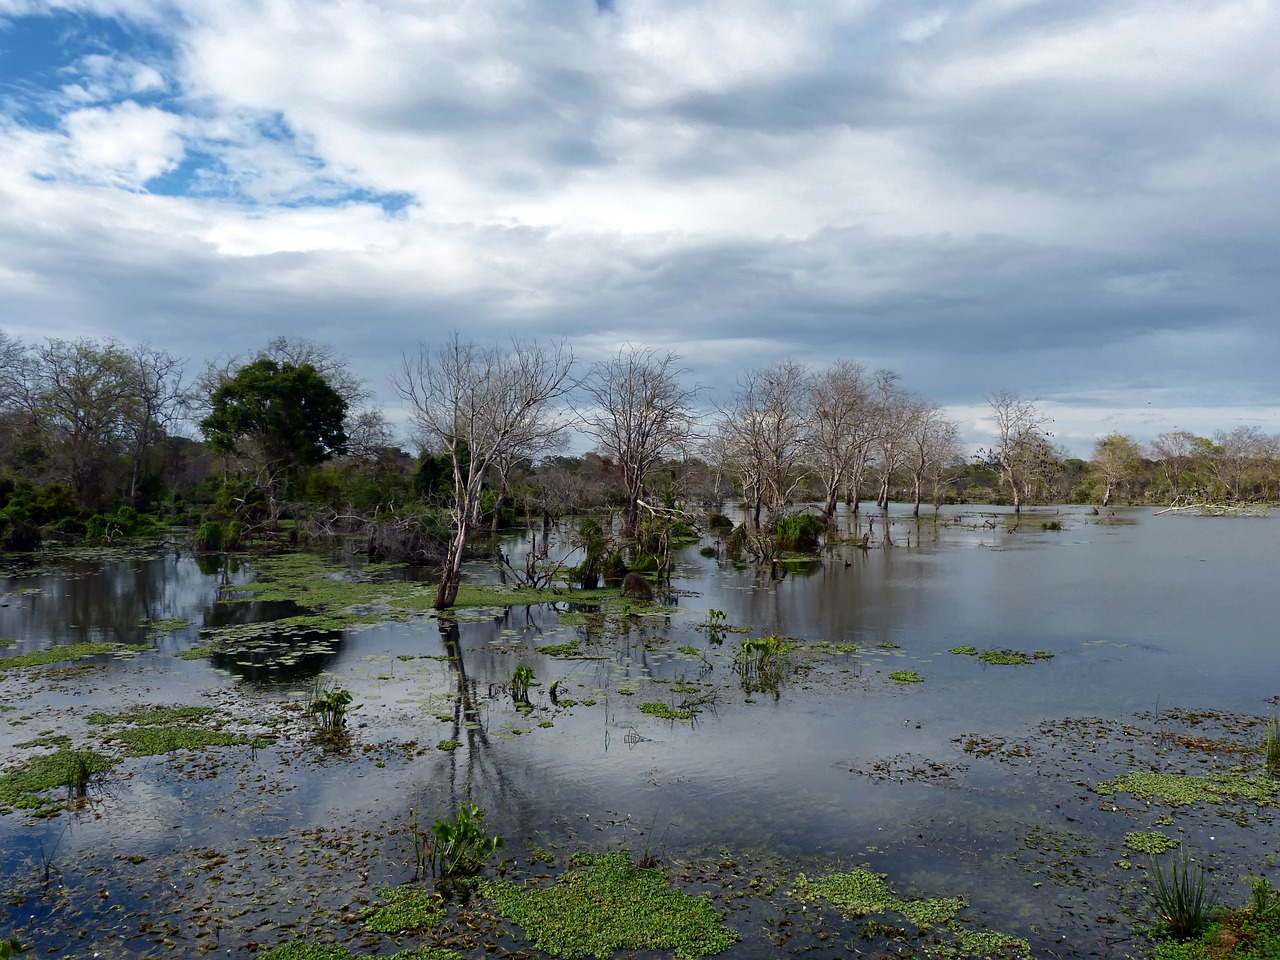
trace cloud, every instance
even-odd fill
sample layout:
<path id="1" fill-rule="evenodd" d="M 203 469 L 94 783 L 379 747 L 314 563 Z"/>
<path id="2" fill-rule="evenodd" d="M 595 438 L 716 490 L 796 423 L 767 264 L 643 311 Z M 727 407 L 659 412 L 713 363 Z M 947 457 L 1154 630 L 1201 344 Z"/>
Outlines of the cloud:
<path id="1" fill-rule="evenodd" d="M 1167 410 L 1274 408 L 1280 333 L 1275 329 L 1280 91 L 1280 12 L 1263 0 L 1084 0 L 1067 6 L 1022 0 L 846 0 L 808 9 L 754 0 L 567 0 L 557 3 L 438 0 L 231 0 L 218 4 L 140 0 L 0 1 L 0 42 L 22 39 L 22 73 L 0 76 L 0 291 L 5 329 L 36 337 L 53 330 L 151 340 L 203 358 L 290 332 L 334 341 L 377 386 L 402 348 L 457 328 L 476 336 L 568 336 L 591 358 L 631 340 L 678 350 L 711 395 L 730 388 L 745 367 L 792 355 L 818 366 L 840 355 L 899 370 L 908 386 L 958 408 L 1001 386 L 1111 418 L 1139 423 L 1154 390 Z"/>

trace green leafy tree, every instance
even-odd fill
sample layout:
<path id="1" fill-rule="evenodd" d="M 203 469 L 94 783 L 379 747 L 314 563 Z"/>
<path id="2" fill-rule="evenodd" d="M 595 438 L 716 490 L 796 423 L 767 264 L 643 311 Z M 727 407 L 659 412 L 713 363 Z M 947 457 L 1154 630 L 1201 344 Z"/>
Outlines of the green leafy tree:
<path id="1" fill-rule="evenodd" d="M 1106 507 L 1110 505 L 1115 490 L 1130 483 L 1136 475 L 1141 465 L 1141 450 L 1136 442 L 1129 437 L 1119 433 L 1112 433 L 1096 441 L 1092 461 L 1093 471 L 1101 479 L 1104 489 L 1101 506 Z"/>
<path id="2" fill-rule="evenodd" d="M 347 441 L 343 425 L 348 405 L 342 396 L 314 366 L 261 358 L 246 365 L 214 390 L 210 399 L 210 412 L 199 424 L 210 446 L 227 455 L 242 454 L 257 464 L 269 497 L 272 523 L 279 517 L 279 491 L 281 484 L 291 479 L 299 467 L 317 464 L 343 450 Z"/>

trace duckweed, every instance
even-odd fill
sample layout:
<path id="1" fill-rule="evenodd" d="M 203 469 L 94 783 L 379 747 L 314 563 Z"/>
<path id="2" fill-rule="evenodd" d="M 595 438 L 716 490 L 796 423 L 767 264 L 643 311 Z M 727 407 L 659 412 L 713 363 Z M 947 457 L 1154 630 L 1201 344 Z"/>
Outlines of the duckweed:
<path id="1" fill-rule="evenodd" d="M 1129 793 L 1136 799 L 1160 799 L 1174 806 L 1202 803 L 1223 804 L 1228 799 L 1246 800 L 1261 805 L 1275 803 L 1278 786 L 1276 782 L 1264 777 L 1253 777 L 1235 773 L 1212 774 L 1204 776 L 1142 772 L 1125 775 L 1099 784 L 1094 790 L 1100 796 L 1109 796 L 1119 792 Z"/>
<path id="2" fill-rule="evenodd" d="M 56 646 L 0 660 L 0 670 L 44 665 L 72 661 L 88 657 L 111 654 L 140 652 L 154 649 L 149 645 L 130 645 L 106 642 L 87 642 Z"/>
<path id="3" fill-rule="evenodd" d="M 951 932 L 956 938 L 954 944 L 944 945 L 942 953 L 958 956 L 1007 957 L 1030 960 L 1031 953 L 1029 941 L 993 931 L 971 931 L 954 919 L 965 904 L 964 897 L 917 899 L 900 899 L 890 891 L 885 876 L 862 868 L 850 872 L 833 874 L 811 880 L 803 874 L 797 875 L 789 895 L 800 902 L 824 901 L 850 921 L 867 915 L 888 912 L 900 914 L 919 927 L 941 927 Z"/>
<path id="4" fill-rule="evenodd" d="M 697 711 L 693 710 L 674 708 L 667 704 L 658 702 L 647 702 L 639 705 L 640 712 L 659 719 L 689 721 L 696 715 Z"/>
<path id="5" fill-rule="evenodd" d="M 38 815 L 50 815 L 61 805 L 60 800 L 46 795 L 59 787 L 75 791 L 92 776 L 109 770 L 117 761 L 94 751 L 65 749 L 35 758 L 0 776 L 0 813 L 7 813 L 15 809 L 26 809 L 36 811 Z"/>
<path id="6" fill-rule="evenodd" d="M 597 855 L 576 854 L 554 887 L 542 889 L 504 881 L 480 883 L 479 892 L 493 902 L 498 913 L 523 929 L 525 935 L 535 946 L 555 956 L 571 958 L 589 956 L 606 958 L 621 950 L 672 950 L 680 960 L 718 954 L 739 940 L 738 934 L 727 927 L 707 899 L 688 895 L 669 886 L 667 874 L 660 869 L 642 869 L 633 865 L 625 850 Z"/>
<path id="7" fill-rule="evenodd" d="M 1125 835 L 1124 845 L 1135 852 L 1156 855 L 1177 848 L 1180 844 L 1180 839 L 1171 838 L 1157 832 L 1146 833 L 1140 832 L 1130 832 Z"/>
<path id="8" fill-rule="evenodd" d="M 379 890 L 379 895 L 385 902 L 384 906 L 368 908 L 365 913 L 365 924 L 371 932 L 393 934 L 440 925 L 446 914 L 443 897 L 422 887 L 411 884 Z"/>

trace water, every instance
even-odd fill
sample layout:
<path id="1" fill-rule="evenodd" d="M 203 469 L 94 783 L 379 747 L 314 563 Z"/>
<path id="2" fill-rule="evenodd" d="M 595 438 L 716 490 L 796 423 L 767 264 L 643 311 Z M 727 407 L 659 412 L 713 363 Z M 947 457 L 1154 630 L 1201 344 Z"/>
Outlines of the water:
<path id="1" fill-rule="evenodd" d="M 1122 848 L 1126 831 L 1165 830 L 1215 868 L 1226 898 L 1243 899 L 1238 877 L 1274 868 L 1271 810 L 1191 810 L 1098 795 L 1092 787 L 1129 769 L 1189 769 L 1242 763 L 1239 752 L 1182 749 L 1179 735 L 1256 746 L 1279 689 L 1280 645 L 1275 642 L 1273 519 L 1201 519 L 1119 509 L 1106 525 L 1078 508 L 1022 517 L 951 508 L 934 524 L 894 513 L 893 547 L 838 548 L 812 569 L 784 577 L 683 551 L 668 614 L 584 626 L 566 604 L 464 613 L 455 626 L 427 617 L 347 633 L 288 673 L 180 657 L 205 628 L 287 615 L 287 605 L 217 603 L 253 577 L 252 564 L 212 564 L 171 549 L 161 555 L 53 561 L 0 578 L 0 636 L 19 639 L 0 658 L 73 641 L 144 642 L 143 620 L 183 619 L 191 626 L 157 635 L 154 650 L 129 658 L 97 657 L 92 667 L 0 671 L 0 757 L 28 758 L 39 733 L 68 732 L 75 742 L 97 735 L 85 717 L 133 704 L 206 704 L 279 737 L 275 745 L 131 759 L 112 770 L 81 811 L 34 822 L 16 811 L 0 818 L 5 900 L 0 925 L 52 949 L 88 938 L 103 957 L 162 955 L 149 924 L 169 910 L 183 930 L 198 916 L 213 923 L 178 951 L 280 943 L 280 921 L 332 937 L 336 915 L 413 874 L 405 828 L 415 809 L 429 822 L 467 795 L 483 806 L 517 862 L 536 846 L 557 850 L 658 847 L 677 864 L 716 854 L 765 858 L 784 873 L 860 863 L 887 874 L 900 895 L 969 897 L 969 921 L 1029 939 L 1038 956 L 1126 956 L 1132 921 L 1143 909 L 1143 858 Z M 730 624 L 799 641 L 779 689 L 745 693 L 730 660 L 742 634 L 724 633 L 719 646 L 702 626 L 713 608 Z M 353 691 L 352 745 L 324 753 L 297 707 L 319 671 Z M 715 693 L 692 722 L 664 721 L 639 712 L 641 702 L 677 703 L 682 683 Z M 1053 654 L 1025 666 L 994 665 L 948 651 L 957 646 Z M 517 664 L 533 667 L 533 713 L 519 713 L 504 688 Z M 750 934 L 729 956 L 777 956 L 785 950 Z M 575 640 L 592 659 L 559 659 L 536 648 Z M 596 703 L 557 708 L 548 691 L 559 678 L 559 697 Z M 915 670 L 923 682 L 895 684 L 889 673 Z M 520 537 L 504 544 L 519 565 Z"/>

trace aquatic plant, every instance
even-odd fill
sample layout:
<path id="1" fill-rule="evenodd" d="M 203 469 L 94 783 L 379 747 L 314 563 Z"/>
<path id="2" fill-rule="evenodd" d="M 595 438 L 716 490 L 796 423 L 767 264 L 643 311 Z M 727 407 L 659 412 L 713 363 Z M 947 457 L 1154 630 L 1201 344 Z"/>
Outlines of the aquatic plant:
<path id="1" fill-rule="evenodd" d="M 259 955 L 255 960 L 363 960 L 362 955 L 356 954 L 341 946 L 314 944 L 304 941 L 291 941 Z M 435 947 L 419 947 L 399 952 L 382 960 L 462 960 L 461 954 L 451 949 Z"/>
<path id="2" fill-rule="evenodd" d="M 1153 907 L 1161 924 L 1169 935 L 1177 939 L 1190 939 L 1204 930 L 1217 914 L 1217 894 L 1209 888 L 1205 871 L 1188 853 L 1167 860 L 1168 866 L 1153 857 L 1151 865 Z"/>
<path id="3" fill-rule="evenodd" d="M 529 687 L 534 678 L 534 671 L 526 665 L 522 665 L 515 668 L 509 687 L 513 699 L 517 704 L 529 702 Z"/>
<path id="4" fill-rule="evenodd" d="M 485 813 L 474 803 L 462 803 L 453 821 L 439 819 L 433 825 L 432 834 L 427 843 L 427 860 L 435 874 L 441 877 L 468 876 L 478 873 L 490 857 L 504 845 L 500 835 L 488 835 L 484 827 Z"/>
<path id="5" fill-rule="evenodd" d="M 1148 854 L 1154 856 L 1177 848 L 1181 841 L 1175 838 L 1171 838 L 1157 832 L 1146 833 L 1138 832 L 1131 832 L 1125 834 L 1124 845 L 1135 852 Z"/>
<path id="6" fill-rule="evenodd" d="M 1280 777 L 1280 718 L 1273 717 L 1268 723 L 1263 749 L 1264 767 L 1268 776 L 1274 778 Z"/>
<path id="7" fill-rule="evenodd" d="M 80 643 L 60 645 L 0 660 L 0 671 L 20 667 L 39 666 L 76 660 L 99 655 L 133 653 L 152 650 L 151 645 L 131 645 L 107 642 L 84 642 Z"/>
<path id="8" fill-rule="evenodd" d="M 338 732 L 346 725 L 346 713 L 350 710 L 359 708 L 350 706 L 353 698 L 349 691 L 338 685 L 336 680 L 319 680 L 313 685 L 309 698 L 307 714 L 318 717 L 323 730 L 327 732 Z"/>
<path id="9" fill-rule="evenodd" d="M 743 676 L 754 676 L 763 680 L 773 679 L 775 683 L 784 663 L 785 656 L 792 646 L 782 638 L 775 635 L 768 635 L 761 638 L 739 638 L 739 650 L 735 657 L 735 665 Z"/>
<path id="10" fill-rule="evenodd" d="M 59 788 L 65 788 L 70 798 L 84 798 L 93 777 L 111 768 L 117 761 L 96 752 L 63 748 L 53 753 L 35 757 L 24 764 L 0 775 L 0 813 L 6 813 L 13 809 L 28 809 L 38 816 L 55 815 L 61 803 L 47 794 Z"/>
<path id="11" fill-rule="evenodd" d="M 923 682 L 923 679 L 916 670 L 899 670 L 891 672 L 888 676 L 890 680 L 899 684 L 918 683 Z"/>
<path id="12" fill-rule="evenodd" d="M 956 918 L 965 903 L 964 897 L 928 898 L 901 898 L 892 893 L 884 875 L 863 868 L 843 873 L 836 873 L 812 879 L 803 874 L 797 876 L 788 895 L 802 903 L 824 901 L 848 920 L 857 920 L 871 914 L 896 913 L 905 917 L 918 927 L 942 928 L 954 935 L 959 955 L 969 957 L 1003 957 L 1030 960 L 1031 950 L 1028 940 L 993 931 L 974 931 L 963 926 Z M 864 928 L 864 935 L 896 937 L 901 931 L 889 925 L 871 921 Z M 958 955 L 954 950 L 945 945 L 939 955 Z"/>
<path id="13" fill-rule="evenodd" d="M 1101 783 L 1094 790 L 1100 796 L 1108 796 L 1120 792 L 1127 792 L 1137 799 L 1161 799 L 1173 806 L 1206 803 L 1220 805 L 1231 799 L 1248 800 L 1260 805 L 1276 803 L 1277 784 L 1268 778 L 1247 776 L 1233 773 L 1220 773 L 1201 776 L 1144 772 L 1138 772 L 1120 776 L 1114 780 Z"/>
<path id="14" fill-rule="evenodd" d="M 366 908 L 364 912 L 365 926 L 374 933 L 395 934 L 439 925 L 444 920 L 446 913 L 443 895 L 409 883 L 398 887 L 382 889 L 377 893 L 385 902 L 382 906 Z"/>
<path id="15" fill-rule="evenodd" d="M 1250 908 L 1255 916 L 1261 918 L 1269 918 L 1275 915 L 1280 915 L 1280 902 L 1277 898 L 1280 894 L 1266 877 L 1249 876 L 1251 891 Z"/>
<path id="16" fill-rule="evenodd" d="M 606 958 L 619 951 L 668 950 L 681 960 L 713 955 L 724 951 L 738 941 L 740 935 L 728 928 L 706 898 L 691 896 L 670 887 L 666 873 L 660 869 L 644 869 L 632 864 L 626 850 L 608 853 L 573 855 L 569 868 L 552 888 L 536 888 L 505 881 L 480 883 L 479 892 L 493 902 L 498 913 L 523 929 L 525 935 L 537 948 L 555 956 L 569 958 L 591 956 Z"/>
<path id="17" fill-rule="evenodd" d="M 6 960 L 30 949 L 30 947 L 24 944 L 15 938 L 7 938 L 0 941 L 0 960 Z"/>
<path id="18" fill-rule="evenodd" d="M 640 712 L 659 719 L 689 721 L 696 715 L 697 711 L 690 709 L 680 709 L 661 702 L 646 702 L 639 705 Z"/>
<path id="19" fill-rule="evenodd" d="M 962 645 L 951 648 L 949 652 L 956 655 L 961 655 L 976 656 L 978 652 L 977 648 L 971 645 Z"/>

